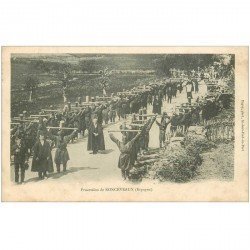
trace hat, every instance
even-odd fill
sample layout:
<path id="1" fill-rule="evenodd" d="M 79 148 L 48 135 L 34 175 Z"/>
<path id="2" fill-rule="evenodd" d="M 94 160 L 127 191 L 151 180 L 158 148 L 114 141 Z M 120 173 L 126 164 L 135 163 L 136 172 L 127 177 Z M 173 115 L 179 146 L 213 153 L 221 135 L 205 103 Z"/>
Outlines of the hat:
<path id="1" fill-rule="evenodd" d="M 39 136 L 45 136 L 45 135 L 44 131 L 41 131 L 41 129 L 38 133 Z"/>

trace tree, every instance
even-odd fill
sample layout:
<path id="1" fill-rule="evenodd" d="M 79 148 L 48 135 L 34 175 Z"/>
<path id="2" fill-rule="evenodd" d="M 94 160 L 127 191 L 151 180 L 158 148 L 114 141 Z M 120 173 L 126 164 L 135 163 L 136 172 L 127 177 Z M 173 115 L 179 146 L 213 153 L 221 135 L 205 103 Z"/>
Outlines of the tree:
<path id="1" fill-rule="evenodd" d="M 33 76 L 28 76 L 26 80 L 25 81 L 25 88 L 29 93 L 29 102 L 32 102 L 33 100 L 33 96 L 39 84 L 39 82 L 38 78 L 37 78 Z"/>
<path id="2" fill-rule="evenodd" d="M 62 64 L 60 68 L 60 72 L 59 70 L 61 77 L 61 83 L 63 95 L 64 103 L 67 103 L 68 101 L 68 94 L 69 84 L 71 76 L 71 68 L 70 64 Z"/>
<path id="3" fill-rule="evenodd" d="M 111 76 L 112 71 L 108 71 L 110 70 L 108 68 L 104 68 L 106 69 L 102 70 L 99 72 L 101 76 L 100 80 L 100 84 L 102 88 L 103 96 L 106 96 L 107 95 L 106 90 L 107 87 L 109 83 L 110 79 L 109 77 Z"/>
<path id="4" fill-rule="evenodd" d="M 80 67 L 83 72 L 86 72 L 91 73 L 96 70 L 96 62 L 94 60 L 88 59 L 89 60 L 84 60 L 80 61 Z"/>
<path id="5" fill-rule="evenodd" d="M 220 78 L 221 77 L 226 77 L 230 79 L 234 82 L 234 78 L 235 62 L 235 56 L 231 54 L 221 54 L 217 55 L 214 55 L 213 60 L 214 60 L 214 64 L 217 68 L 217 70 Z"/>
<path id="6" fill-rule="evenodd" d="M 183 70 L 191 70 L 196 69 L 199 67 L 204 68 L 202 67 L 210 65 L 213 62 L 212 57 L 212 55 L 208 54 L 168 54 L 166 55 L 161 57 L 154 60 L 154 66 L 157 74 L 159 75 L 163 75 L 170 76 L 170 69 L 174 68 L 178 70 L 178 69 Z"/>

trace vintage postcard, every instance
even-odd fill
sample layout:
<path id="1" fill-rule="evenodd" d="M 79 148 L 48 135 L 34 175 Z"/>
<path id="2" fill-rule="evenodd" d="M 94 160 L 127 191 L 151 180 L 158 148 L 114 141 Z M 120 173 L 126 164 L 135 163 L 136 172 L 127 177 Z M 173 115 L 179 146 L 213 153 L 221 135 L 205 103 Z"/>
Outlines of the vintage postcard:
<path id="1" fill-rule="evenodd" d="M 2 201 L 248 201 L 248 47 L 2 47 Z"/>

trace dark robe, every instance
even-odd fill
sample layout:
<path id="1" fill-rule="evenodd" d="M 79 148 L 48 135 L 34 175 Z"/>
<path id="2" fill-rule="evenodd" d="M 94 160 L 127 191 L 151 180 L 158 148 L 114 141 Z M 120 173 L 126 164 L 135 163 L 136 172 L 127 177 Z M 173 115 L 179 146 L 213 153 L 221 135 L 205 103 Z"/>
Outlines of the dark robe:
<path id="1" fill-rule="evenodd" d="M 102 113 L 103 119 L 106 125 L 107 123 L 108 125 L 109 117 L 108 112 L 107 108 L 106 108 L 102 110 Z"/>
<path id="2" fill-rule="evenodd" d="M 52 159 L 50 143 L 45 140 L 43 146 L 40 141 L 37 141 L 34 146 L 34 151 L 31 170 L 33 172 L 42 172 L 46 171 L 50 172 L 50 173 L 54 171 L 53 167 L 53 163 Z"/>
<path id="3" fill-rule="evenodd" d="M 156 98 L 153 102 L 153 113 L 156 114 L 161 114 L 161 107 L 162 105 L 161 100 L 157 99 Z"/>
<path id="4" fill-rule="evenodd" d="M 89 151 L 94 150 L 94 149 L 98 151 L 99 150 L 105 150 L 105 145 L 103 131 L 101 124 L 98 124 L 98 122 L 96 128 L 92 123 L 89 128 L 88 137 L 88 141 L 87 150 Z M 94 133 L 98 133 L 97 137 L 96 135 L 95 137 Z"/>
<path id="5" fill-rule="evenodd" d="M 14 156 L 14 164 L 24 164 L 26 159 L 27 161 L 29 156 L 27 150 L 27 148 L 23 142 L 21 142 L 21 144 L 19 146 L 15 143 L 11 148 L 11 154 L 15 155 Z"/>

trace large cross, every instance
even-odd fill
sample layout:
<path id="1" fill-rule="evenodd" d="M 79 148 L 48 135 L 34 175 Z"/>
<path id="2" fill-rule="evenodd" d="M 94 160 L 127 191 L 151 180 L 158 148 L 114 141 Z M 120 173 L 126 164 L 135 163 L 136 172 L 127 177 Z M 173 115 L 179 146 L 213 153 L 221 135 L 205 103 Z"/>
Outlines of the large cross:
<path id="1" fill-rule="evenodd" d="M 108 130 L 109 133 L 118 132 L 141 132 L 141 130 L 127 130 L 123 129 L 121 130 Z"/>
<path id="2" fill-rule="evenodd" d="M 48 129 L 54 129 L 67 130 L 78 130 L 78 128 L 74 128 L 64 127 L 45 127 Z"/>

